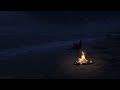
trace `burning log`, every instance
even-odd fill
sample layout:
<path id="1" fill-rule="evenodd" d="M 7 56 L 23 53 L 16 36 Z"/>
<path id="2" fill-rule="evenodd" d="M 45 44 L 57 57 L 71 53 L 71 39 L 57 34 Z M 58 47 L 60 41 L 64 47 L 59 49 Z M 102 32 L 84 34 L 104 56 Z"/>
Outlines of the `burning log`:
<path id="1" fill-rule="evenodd" d="M 75 65 L 79 65 L 81 64 L 77 62 L 79 61 L 75 61 L 74 63 Z"/>

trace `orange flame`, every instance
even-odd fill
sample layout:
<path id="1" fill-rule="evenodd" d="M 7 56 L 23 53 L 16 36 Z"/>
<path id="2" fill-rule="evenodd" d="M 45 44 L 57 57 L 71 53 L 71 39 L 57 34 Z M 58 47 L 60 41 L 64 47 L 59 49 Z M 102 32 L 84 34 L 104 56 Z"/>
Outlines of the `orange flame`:
<path id="1" fill-rule="evenodd" d="M 82 50 L 82 53 L 81 58 L 78 58 L 78 62 L 81 64 L 85 63 L 86 65 L 88 61 L 85 56 L 85 54 Z"/>

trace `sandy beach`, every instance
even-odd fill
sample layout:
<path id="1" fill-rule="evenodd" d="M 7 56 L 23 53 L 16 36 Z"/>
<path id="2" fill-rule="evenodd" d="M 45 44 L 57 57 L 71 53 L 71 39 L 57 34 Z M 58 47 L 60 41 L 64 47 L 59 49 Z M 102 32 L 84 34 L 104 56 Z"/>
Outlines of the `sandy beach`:
<path id="1" fill-rule="evenodd" d="M 24 60 L 21 56 L 20 62 L 15 63 L 16 67 L 16 71 L 15 78 L 19 78 L 38 79 L 113 79 L 120 78 L 119 75 L 119 52 L 117 55 L 116 48 L 118 51 L 119 47 L 115 46 L 115 43 L 112 42 L 116 40 L 116 41 L 118 46 L 119 41 L 117 41 L 118 40 L 113 38 L 118 38 L 120 37 L 116 35 L 113 37 L 112 35 L 111 38 L 105 38 L 100 40 L 96 39 L 94 41 L 90 41 L 95 43 L 92 43 L 88 42 L 84 43 L 84 51 L 86 54 L 86 58 L 89 60 L 94 60 L 95 62 L 94 64 L 88 65 L 78 65 L 80 66 L 73 65 L 73 62 L 78 59 L 78 58 L 80 51 L 78 50 L 73 50 L 69 49 L 70 45 L 69 47 L 67 46 L 65 47 L 64 45 L 59 47 L 54 48 L 56 50 L 51 50 L 52 48 L 50 50 L 53 52 L 49 52 L 42 55 L 39 54 L 41 53 L 29 55 L 29 58 L 28 56 L 24 57 Z M 102 44 L 103 42 L 104 44 L 104 45 Z M 114 44 L 114 49 L 113 47 Z M 88 45 L 89 43 L 89 47 Z M 25 61 L 26 60 L 28 61 Z"/>
<path id="2" fill-rule="evenodd" d="M 31 12 L 33 11 L 28 12 L 0 11 L 0 17 L 1 21 L 0 22 L 0 79 L 120 79 L 120 58 L 119 53 L 120 49 L 119 44 L 120 46 L 120 31 L 119 33 L 120 27 L 120 12 L 97 12 L 76 12 L 78 11 L 72 12 L 73 11 L 66 12 L 62 11 L 58 12 L 57 11 L 53 12 Z M 95 61 L 95 63 L 90 65 L 73 65 L 73 62 L 77 60 L 80 55 L 80 50 L 71 50 L 73 43 L 78 43 L 82 39 L 82 47 L 86 55 L 86 59 Z"/>
<path id="3" fill-rule="evenodd" d="M 73 62 L 78 59 L 80 52 L 79 50 L 74 50 L 70 49 L 72 45 L 73 42 L 77 42 L 79 40 L 73 41 L 66 41 L 62 42 L 54 43 L 47 44 L 47 46 L 44 45 L 40 45 L 14 49 L 5 52 L 8 54 L 4 53 L 1 54 L 2 56 L 7 55 L 7 58 L 3 57 L 0 64 L 1 64 L 0 67 L 1 78 L 18 79 L 88 79 L 105 78 L 106 72 L 105 70 L 109 69 L 109 67 L 105 68 L 110 63 L 112 63 L 106 58 L 109 58 L 107 54 L 101 53 L 99 52 L 103 50 L 94 48 L 94 45 L 97 46 L 98 46 L 101 44 L 97 45 L 94 44 L 100 42 L 99 43 L 105 39 L 102 38 L 100 39 L 91 39 L 91 41 L 84 41 L 83 46 L 84 44 L 84 51 L 86 54 L 86 58 L 89 60 L 94 60 L 95 62 L 94 64 L 88 65 L 78 65 L 80 66 L 73 65 Z M 93 42 L 95 43 L 90 43 Z"/>

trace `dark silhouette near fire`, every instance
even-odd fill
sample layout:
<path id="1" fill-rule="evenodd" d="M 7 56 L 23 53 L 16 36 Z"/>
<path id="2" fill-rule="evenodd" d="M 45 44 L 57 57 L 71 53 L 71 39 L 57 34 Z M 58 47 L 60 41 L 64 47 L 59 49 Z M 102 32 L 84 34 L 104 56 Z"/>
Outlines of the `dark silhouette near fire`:
<path id="1" fill-rule="evenodd" d="M 82 47 L 82 40 L 80 40 L 79 43 L 79 49 L 83 48 Z"/>
<path id="2" fill-rule="evenodd" d="M 73 43 L 73 45 L 72 49 L 81 49 L 82 47 L 82 40 L 80 40 L 79 43 Z"/>

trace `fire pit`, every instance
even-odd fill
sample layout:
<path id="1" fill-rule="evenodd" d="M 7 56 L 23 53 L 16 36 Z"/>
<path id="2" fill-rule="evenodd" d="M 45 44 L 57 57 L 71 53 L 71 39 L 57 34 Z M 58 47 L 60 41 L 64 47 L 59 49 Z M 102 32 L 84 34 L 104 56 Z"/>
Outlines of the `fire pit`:
<path id="1" fill-rule="evenodd" d="M 82 50 L 82 54 L 80 58 L 78 58 L 78 60 L 73 63 L 76 65 L 85 65 L 91 64 L 95 63 L 91 60 L 87 60 L 85 56 L 85 54 Z"/>

